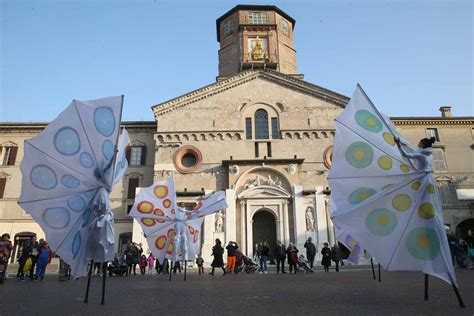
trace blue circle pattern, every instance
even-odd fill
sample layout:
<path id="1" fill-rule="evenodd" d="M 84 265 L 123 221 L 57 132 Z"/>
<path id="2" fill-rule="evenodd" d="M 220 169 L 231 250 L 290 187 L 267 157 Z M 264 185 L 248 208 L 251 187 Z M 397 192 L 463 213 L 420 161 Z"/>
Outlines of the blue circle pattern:
<path id="1" fill-rule="evenodd" d="M 86 181 L 82 183 L 87 187 L 92 188 L 98 187 L 97 186 L 97 184 L 93 182 L 89 181 Z M 96 170 L 98 170 L 97 168 Z"/>
<path id="2" fill-rule="evenodd" d="M 371 132 L 380 132 L 382 129 L 382 124 L 380 120 L 373 114 L 369 111 L 364 109 L 360 110 L 358 110 L 355 115 L 355 118 L 359 126 Z"/>
<path id="3" fill-rule="evenodd" d="M 50 208 L 46 209 L 42 216 L 43 219 L 47 226 L 53 229 L 62 229 L 69 225 L 70 219 L 70 217 L 68 212 L 66 208 L 60 207 L 52 207 L 54 208 Z"/>
<path id="4" fill-rule="evenodd" d="M 440 250 L 440 243 L 437 232 L 431 228 L 423 227 L 418 227 L 409 232 L 406 241 L 406 245 L 408 250 L 412 256 L 418 259 L 430 261 L 436 258 Z M 424 248 L 418 244 L 418 238 L 423 237 L 429 242 Z"/>
<path id="5" fill-rule="evenodd" d="M 72 245 L 73 260 L 78 255 L 81 248 L 82 243 L 82 239 L 80 231 L 79 231 L 75 233 L 74 239 Z"/>
<path id="6" fill-rule="evenodd" d="M 392 233 L 395 229 L 397 225 L 397 218 L 395 214 L 391 211 L 387 209 L 382 208 L 378 208 L 370 212 L 366 218 L 366 226 L 373 235 L 380 236 L 386 236 Z M 379 223 L 382 216 L 385 223 Z"/>
<path id="7" fill-rule="evenodd" d="M 30 180 L 34 186 L 40 189 L 47 190 L 53 189 L 57 184 L 57 178 L 55 172 L 50 168 L 44 165 L 38 165 L 33 167 L 30 174 Z"/>
<path id="8" fill-rule="evenodd" d="M 371 146 L 364 142 L 354 142 L 346 148 L 345 156 L 350 165 L 356 168 L 363 168 L 367 167 L 371 164 L 373 160 L 374 152 Z M 363 157 L 359 159 L 356 155 L 359 151 L 363 153 Z"/>
<path id="9" fill-rule="evenodd" d="M 105 140 L 103 143 L 102 147 L 102 151 L 106 160 L 111 160 L 114 154 L 114 147 L 113 143 L 109 140 Z"/>
<path id="10" fill-rule="evenodd" d="M 94 166 L 94 161 L 92 157 L 89 153 L 85 152 L 84 152 L 80 154 L 80 164 L 85 168 L 90 168 Z"/>
<path id="11" fill-rule="evenodd" d="M 348 202 L 353 205 L 355 205 L 367 199 L 373 195 L 377 192 L 375 189 L 368 187 L 361 187 L 351 192 L 348 198 Z"/>
<path id="12" fill-rule="evenodd" d="M 92 210 L 93 209 L 89 208 L 83 213 L 82 217 L 83 223 L 82 222 L 82 227 L 84 227 L 90 224 L 93 218 L 92 214 Z"/>
<path id="13" fill-rule="evenodd" d="M 83 210 L 86 205 L 86 202 L 83 197 L 77 196 L 73 197 L 72 197 L 67 200 L 67 206 L 72 210 L 76 212 L 79 212 Z"/>
<path id="14" fill-rule="evenodd" d="M 95 195 L 96 191 L 88 191 L 84 193 L 84 196 L 87 198 L 91 198 Z"/>
<path id="15" fill-rule="evenodd" d="M 94 123 L 97 130 L 100 134 L 106 137 L 108 137 L 112 135 L 115 130 L 115 118 L 112 110 L 108 107 L 100 107 L 95 110 L 94 115 Z"/>
<path id="16" fill-rule="evenodd" d="M 81 145 L 79 136 L 77 132 L 73 128 L 69 127 L 60 128 L 56 133 L 54 137 L 54 145 L 57 151 L 62 154 L 68 156 L 74 155 L 78 153 L 80 149 Z"/>
<path id="17" fill-rule="evenodd" d="M 61 183 L 68 188 L 77 188 L 80 184 L 79 180 L 75 177 L 71 175 L 66 175 L 61 178 Z"/>

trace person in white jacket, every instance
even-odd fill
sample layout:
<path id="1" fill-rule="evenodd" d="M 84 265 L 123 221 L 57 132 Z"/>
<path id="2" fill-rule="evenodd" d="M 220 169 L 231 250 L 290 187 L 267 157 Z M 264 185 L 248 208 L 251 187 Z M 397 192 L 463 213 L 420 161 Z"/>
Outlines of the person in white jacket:
<path id="1" fill-rule="evenodd" d="M 418 149 L 414 151 L 407 147 L 402 147 L 406 144 L 401 143 L 399 138 L 395 138 L 395 141 L 398 147 L 401 151 L 406 157 L 414 160 L 416 168 L 419 171 L 432 172 L 432 148 L 431 150 L 432 145 L 435 141 L 434 137 L 428 138 L 424 138 L 419 141 L 418 145 Z"/>

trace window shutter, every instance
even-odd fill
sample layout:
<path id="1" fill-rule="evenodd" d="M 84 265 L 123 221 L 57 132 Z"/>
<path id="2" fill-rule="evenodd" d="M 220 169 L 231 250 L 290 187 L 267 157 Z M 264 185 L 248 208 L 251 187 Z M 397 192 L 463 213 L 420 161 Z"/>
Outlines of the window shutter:
<path id="1" fill-rule="evenodd" d="M 135 193 L 137 186 L 138 188 L 139 183 L 139 179 L 137 178 L 129 178 L 128 192 L 127 197 L 129 199 L 134 199 L 135 197 Z"/>
<path id="2" fill-rule="evenodd" d="M 447 171 L 447 167 L 444 158 L 444 153 L 442 149 L 437 148 L 432 150 L 433 162 L 433 171 L 438 172 L 445 172 Z"/>
<path id="3" fill-rule="evenodd" d="M 18 147 L 12 147 L 11 150 L 10 159 L 8 163 L 8 165 L 15 165 L 16 158 L 18 149 Z"/>
<path id="4" fill-rule="evenodd" d="M 0 178 L 0 198 L 3 198 L 4 197 L 4 193 L 6 184 L 6 178 Z"/>
<path id="5" fill-rule="evenodd" d="M 146 146 L 142 146 L 141 149 L 141 163 L 139 164 L 143 165 L 146 165 Z"/>
<path id="6" fill-rule="evenodd" d="M 131 161 L 131 146 L 127 146 L 125 155 L 129 165 L 130 165 Z"/>

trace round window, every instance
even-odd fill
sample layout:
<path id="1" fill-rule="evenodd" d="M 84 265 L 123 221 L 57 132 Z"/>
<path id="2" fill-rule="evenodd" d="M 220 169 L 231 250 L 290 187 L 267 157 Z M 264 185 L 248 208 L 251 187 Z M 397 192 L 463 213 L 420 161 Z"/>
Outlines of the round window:
<path id="1" fill-rule="evenodd" d="M 326 167 L 326 168 L 330 169 L 332 165 L 333 151 L 333 147 L 332 145 L 328 147 L 327 147 L 323 154 L 323 162 Z"/>
<path id="2" fill-rule="evenodd" d="M 188 145 L 181 147 L 175 152 L 173 162 L 177 170 L 181 173 L 191 173 L 199 170 L 202 164 L 202 154 L 197 148 L 193 146 Z"/>
<path id="3" fill-rule="evenodd" d="M 196 164 L 197 160 L 196 156 L 192 153 L 187 153 L 182 157 L 181 161 L 182 165 L 187 168 L 193 167 Z"/>

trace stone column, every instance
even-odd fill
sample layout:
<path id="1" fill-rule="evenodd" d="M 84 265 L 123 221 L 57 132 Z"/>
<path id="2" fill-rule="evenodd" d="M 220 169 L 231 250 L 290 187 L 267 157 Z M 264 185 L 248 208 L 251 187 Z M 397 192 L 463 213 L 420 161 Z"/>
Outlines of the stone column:
<path id="1" fill-rule="evenodd" d="M 282 242 L 284 242 L 285 237 L 284 228 L 284 210 L 283 205 L 285 201 L 281 201 L 278 206 L 278 213 L 277 224 L 278 229 L 277 240 L 279 240 Z"/>
<path id="2" fill-rule="evenodd" d="M 328 230 L 325 201 L 325 196 L 323 193 L 323 186 L 315 186 L 315 206 L 317 221 L 316 219 L 317 229 L 317 240 L 318 244 L 317 245 L 318 253 L 316 259 L 320 260 L 320 256 L 319 251 L 322 249 L 324 242 L 329 242 L 328 237 Z"/>
<path id="3" fill-rule="evenodd" d="M 224 228 L 226 241 L 236 241 L 236 202 L 235 191 L 232 189 L 227 189 L 226 192 L 226 201 L 228 205 L 228 206 L 225 212 L 225 226 Z"/>
<path id="4" fill-rule="evenodd" d="M 335 229 L 331 219 L 330 216 L 326 201 L 325 202 L 325 207 L 327 220 L 328 230 L 328 241 L 331 247 L 335 244 L 336 240 L 335 233 Z"/>
<path id="5" fill-rule="evenodd" d="M 290 241 L 289 231 L 290 231 L 289 227 L 289 223 L 288 204 L 288 200 L 284 200 L 282 204 L 283 204 L 283 211 L 282 209 L 283 217 L 283 229 L 284 237 L 282 241 L 285 245 L 287 247 Z"/>
<path id="6" fill-rule="evenodd" d="M 305 216 L 303 202 L 304 202 L 303 197 L 302 186 L 294 186 L 294 197 L 293 210 L 295 238 L 295 244 L 298 249 L 302 249 L 304 248 L 306 225 Z"/>
<path id="7" fill-rule="evenodd" d="M 247 230 L 246 237 L 246 244 L 247 246 L 246 251 L 246 255 L 248 256 L 252 256 L 253 254 L 253 237 L 252 239 L 253 229 L 252 224 L 253 222 L 250 216 L 251 209 L 249 203 L 248 199 L 246 202 L 245 210 L 245 214 L 246 228 L 247 226 L 246 232 Z"/>
<path id="8" fill-rule="evenodd" d="M 241 250 L 245 255 L 246 253 L 246 245 L 247 241 L 246 230 L 246 202 L 242 200 L 240 202 L 241 222 L 241 244 L 239 245 L 242 249 Z"/>

